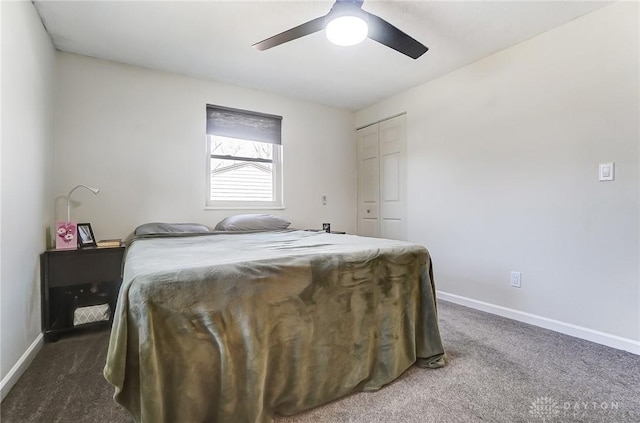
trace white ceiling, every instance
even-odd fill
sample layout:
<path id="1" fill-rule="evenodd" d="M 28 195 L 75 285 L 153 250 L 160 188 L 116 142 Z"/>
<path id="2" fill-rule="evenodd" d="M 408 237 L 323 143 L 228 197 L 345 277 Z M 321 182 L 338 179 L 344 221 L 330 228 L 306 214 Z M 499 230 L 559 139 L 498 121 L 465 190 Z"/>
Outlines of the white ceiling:
<path id="1" fill-rule="evenodd" d="M 339 47 L 329 43 L 322 31 L 262 52 L 251 48 L 252 44 L 307 21 L 326 14 L 332 6 L 333 1 L 171 1 L 38 1 L 34 2 L 56 47 L 60 50 L 257 89 L 337 107 L 357 110 L 535 36 L 609 3 L 592 1 L 383 1 L 367 0 L 362 8 L 383 18 L 429 47 L 429 51 L 416 61 L 369 39 L 354 47 Z"/>

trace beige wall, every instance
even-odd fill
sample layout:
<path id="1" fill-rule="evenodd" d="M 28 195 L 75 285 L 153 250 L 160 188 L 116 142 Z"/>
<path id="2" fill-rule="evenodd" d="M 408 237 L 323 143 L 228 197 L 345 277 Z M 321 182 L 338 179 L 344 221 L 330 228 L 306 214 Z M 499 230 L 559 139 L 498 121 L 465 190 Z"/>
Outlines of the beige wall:
<path id="1" fill-rule="evenodd" d="M 1 130 L 2 143 L 1 170 L 1 235 L 0 328 L 1 332 L 0 369 L 3 397 L 21 371 L 16 368 L 29 363 L 18 361 L 38 338 L 41 331 L 39 277 L 39 255 L 45 248 L 46 231 L 52 225 L 53 213 L 52 181 L 53 125 L 52 115 L 53 97 L 54 49 L 31 2 L 0 2 L 2 47 L 1 52 L 2 69 L 1 84 L 2 97 Z"/>
<path id="2" fill-rule="evenodd" d="M 57 89 L 55 147 L 55 194 L 62 197 L 74 186 L 81 183 L 100 188 L 101 192 L 96 196 L 87 191 L 77 191 L 73 198 L 79 202 L 72 212 L 72 220 L 90 222 L 97 238 L 126 237 L 137 225 L 152 221 L 177 222 L 197 222 L 214 225 L 225 216 L 250 210 L 205 210 L 205 107 L 207 103 L 274 114 L 283 116 L 284 200 L 286 209 L 268 212 L 284 216 L 298 228 L 316 228 L 329 221 L 336 230 L 355 231 L 355 211 L 356 199 L 353 113 L 233 86 L 166 73 L 61 52 L 57 56 Z M 57 216 L 65 216 L 66 202 L 58 200 Z M 327 205 L 322 207 L 321 196 L 327 195 Z"/>
<path id="3" fill-rule="evenodd" d="M 356 113 L 357 127 L 400 112 L 407 111 L 409 201 L 408 238 L 427 246 L 433 255 L 437 288 L 444 292 L 636 341 L 640 340 L 639 235 L 639 27 L 637 2 L 618 2 L 447 75 Z M 598 163 L 611 161 L 616 163 L 616 181 L 598 182 Z M 509 271 L 522 272 L 522 289 L 509 287 Z"/>

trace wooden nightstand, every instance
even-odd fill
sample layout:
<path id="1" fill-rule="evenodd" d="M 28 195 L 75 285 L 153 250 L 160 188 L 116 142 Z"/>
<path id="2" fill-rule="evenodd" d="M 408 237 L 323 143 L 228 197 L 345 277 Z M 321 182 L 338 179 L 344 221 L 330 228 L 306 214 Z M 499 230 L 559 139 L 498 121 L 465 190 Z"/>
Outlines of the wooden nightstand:
<path id="1" fill-rule="evenodd" d="M 41 290 L 42 326 L 45 341 L 55 341 L 61 333 L 72 331 L 81 328 L 108 326 L 111 322 L 121 281 L 122 263 L 125 247 L 115 247 L 113 248 L 91 248 L 72 250 L 48 250 L 41 254 Z M 109 321 L 104 321 L 74 326 L 73 318 L 76 307 L 86 306 L 96 304 L 109 304 L 111 312 Z"/>

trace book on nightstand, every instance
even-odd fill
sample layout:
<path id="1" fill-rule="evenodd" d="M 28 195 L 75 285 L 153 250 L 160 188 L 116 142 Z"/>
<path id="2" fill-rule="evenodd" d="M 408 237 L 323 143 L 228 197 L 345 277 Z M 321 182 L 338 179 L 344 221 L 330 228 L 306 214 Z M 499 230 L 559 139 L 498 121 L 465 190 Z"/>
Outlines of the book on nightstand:
<path id="1" fill-rule="evenodd" d="M 107 240 L 101 240 L 96 243 L 97 247 L 108 248 L 119 247 L 123 244 L 121 239 L 109 239 Z"/>

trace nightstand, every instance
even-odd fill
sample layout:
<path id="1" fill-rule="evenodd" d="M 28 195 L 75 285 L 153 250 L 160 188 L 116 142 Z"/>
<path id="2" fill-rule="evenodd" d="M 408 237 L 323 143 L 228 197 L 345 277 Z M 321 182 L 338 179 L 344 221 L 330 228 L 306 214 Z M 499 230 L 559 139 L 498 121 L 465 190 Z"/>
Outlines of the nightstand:
<path id="1" fill-rule="evenodd" d="M 304 229 L 305 231 L 316 232 L 327 232 L 322 229 Z M 342 231 L 331 231 L 328 233 L 335 234 L 346 234 L 346 232 Z"/>
<path id="2" fill-rule="evenodd" d="M 72 250 L 48 250 L 41 254 L 41 291 L 42 325 L 45 341 L 55 341 L 61 333 L 69 332 L 80 328 L 99 327 L 108 327 L 112 321 L 117 297 L 121 282 L 122 263 L 125 247 L 115 247 L 113 248 L 91 248 Z M 77 307 L 108 304 L 110 309 L 110 316 L 108 321 L 102 321 L 74 326 L 74 312 Z"/>

